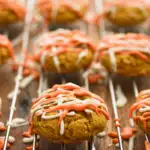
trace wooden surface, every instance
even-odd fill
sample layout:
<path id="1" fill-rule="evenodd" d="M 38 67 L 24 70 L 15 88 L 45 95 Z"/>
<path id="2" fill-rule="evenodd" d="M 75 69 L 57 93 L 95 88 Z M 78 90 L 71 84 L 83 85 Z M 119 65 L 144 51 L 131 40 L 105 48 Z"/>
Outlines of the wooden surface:
<path id="1" fill-rule="evenodd" d="M 0 68 L 0 97 L 2 98 L 3 102 L 2 111 L 3 115 L 4 116 L 0 119 L 5 122 L 8 120 L 11 101 L 7 100 L 7 95 L 14 87 L 14 80 L 15 74 L 14 74 L 10 71 L 10 67 L 9 65 L 5 65 Z M 118 111 L 121 122 L 122 127 L 128 126 L 129 124 L 129 120 L 128 115 L 130 106 L 135 102 L 132 85 L 132 79 L 125 78 L 121 77 L 113 77 L 113 81 L 115 86 L 115 88 L 118 83 L 122 86 L 126 96 L 128 97 L 128 104 L 123 108 L 119 108 Z M 36 92 L 38 87 L 38 82 L 34 82 L 27 88 L 23 90 L 22 91 L 18 98 L 16 108 L 16 112 L 14 117 L 23 117 L 27 119 L 28 113 L 31 103 L 31 99 L 36 96 Z M 107 104 L 109 109 L 109 113 L 111 114 L 111 118 L 107 125 L 106 132 L 111 132 L 109 131 L 115 130 L 114 125 L 113 118 L 114 118 L 112 109 L 112 105 L 108 86 L 107 84 L 105 85 L 100 84 L 96 84 L 94 85 L 90 85 L 90 87 L 91 91 L 99 95 L 103 98 L 104 98 Z M 22 133 L 28 128 L 26 127 L 19 127 L 21 128 L 13 129 L 11 131 L 11 135 L 15 137 L 16 137 L 16 141 L 14 145 L 12 146 L 11 150 L 23 150 L 26 145 L 23 144 L 22 139 Z M 106 136 L 102 138 L 95 138 L 95 143 L 97 150 L 111 150 L 118 149 L 113 145 L 112 144 L 112 140 L 107 136 Z M 87 27 L 87 25 L 83 23 L 77 23 L 76 27 L 81 29 L 88 33 L 95 42 L 99 39 L 99 29 L 91 25 Z M 40 142 L 40 150 L 59 150 L 61 145 L 51 144 L 47 141 L 45 139 L 41 139 Z M 134 148 L 136 150 L 144 150 L 144 135 L 142 132 L 138 131 L 136 135 L 136 138 Z M 150 80 L 147 78 L 140 78 L 136 79 L 138 86 L 139 90 L 145 89 L 150 87 Z M 66 150 L 79 150 L 84 149 L 82 145 L 67 145 L 67 146 Z M 125 150 L 129 149 L 128 148 L 128 141 L 123 142 Z M 4 133 L 0 133 L 2 135 L 4 135 Z M 19 49 L 19 47 L 15 49 Z"/>

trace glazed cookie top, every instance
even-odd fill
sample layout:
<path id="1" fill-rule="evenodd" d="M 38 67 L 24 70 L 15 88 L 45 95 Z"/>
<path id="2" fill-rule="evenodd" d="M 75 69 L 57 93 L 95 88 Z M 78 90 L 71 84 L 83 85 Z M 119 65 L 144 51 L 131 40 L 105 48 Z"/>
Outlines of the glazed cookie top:
<path id="1" fill-rule="evenodd" d="M 35 46 L 34 47 L 36 48 L 34 48 L 36 52 L 35 53 L 35 59 L 39 61 L 39 60 L 43 58 L 44 56 L 48 55 L 57 56 L 60 54 L 65 53 L 70 51 L 71 52 L 79 53 L 81 58 L 87 55 L 87 53 L 89 49 L 93 51 L 93 52 L 95 51 L 95 47 L 91 41 L 88 37 L 87 35 L 86 35 L 82 32 L 78 30 L 74 30 L 70 31 L 71 30 L 58 29 L 58 30 L 51 32 L 46 33 L 39 38 L 36 42 Z M 43 57 L 41 57 L 42 55 Z"/>
<path id="2" fill-rule="evenodd" d="M 0 35 L 0 46 L 5 48 L 8 49 L 9 55 L 12 59 L 14 62 L 14 51 L 11 43 L 8 39 L 8 38 L 2 35 Z"/>
<path id="3" fill-rule="evenodd" d="M 20 20 L 23 20 L 25 16 L 26 11 L 24 7 L 15 0 L 10 0 L 12 1 L 8 0 L 0 0 L 0 9 L 7 9 L 13 11 L 17 16 Z"/>
<path id="4" fill-rule="evenodd" d="M 76 115 L 76 113 L 80 112 L 91 113 L 95 112 L 98 114 L 102 114 L 107 118 L 105 119 L 109 119 L 109 116 L 106 104 L 105 104 L 103 99 L 96 95 L 90 92 L 84 88 L 82 88 L 79 86 L 72 83 L 66 83 L 68 84 L 56 85 L 55 85 L 50 89 L 42 93 L 40 97 L 33 101 L 33 104 L 31 110 L 31 121 L 34 115 L 41 117 L 41 118 L 46 120 L 50 119 L 59 118 L 60 129 L 60 133 L 63 134 L 64 132 L 64 121 L 63 119 L 67 116 L 72 116 Z"/>
<path id="5" fill-rule="evenodd" d="M 89 5 L 90 0 L 81 0 L 83 1 L 79 0 L 38 0 L 38 2 L 37 6 L 42 14 L 43 14 L 45 19 L 47 20 L 48 19 L 50 14 L 47 12 L 51 12 L 52 17 L 54 17 L 56 14 L 58 9 L 63 8 L 67 8 L 72 11 L 76 13 L 78 15 L 76 16 L 82 17 L 83 15 L 81 11 L 83 8 L 87 8 Z"/>
<path id="6" fill-rule="evenodd" d="M 118 34 L 108 35 L 101 39 L 98 45 L 98 49 L 100 56 L 99 54 L 100 60 L 103 55 L 107 55 L 109 54 L 111 61 L 112 66 L 115 71 L 116 69 L 116 59 L 115 54 L 121 55 L 122 54 L 134 55 L 141 58 L 149 63 L 150 63 L 150 59 L 148 55 L 145 54 L 150 54 L 150 37 L 146 35 L 142 34 L 130 33 L 127 34 Z"/>
<path id="7" fill-rule="evenodd" d="M 134 119 L 138 124 L 138 121 L 142 121 L 144 126 L 144 130 L 147 131 L 147 123 L 150 119 L 150 90 L 144 90 L 140 92 L 136 100 L 136 101 L 135 105 L 134 103 L 130 110 L 129 117 L 135 118 Z"/>

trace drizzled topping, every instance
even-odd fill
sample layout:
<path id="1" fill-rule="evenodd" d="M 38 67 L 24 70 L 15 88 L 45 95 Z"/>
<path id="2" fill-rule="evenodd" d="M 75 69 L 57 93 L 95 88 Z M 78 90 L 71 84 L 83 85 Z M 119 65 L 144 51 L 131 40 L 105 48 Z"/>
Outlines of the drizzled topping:
<path id="1" fill-rule="evenodd" d="M 43 51 L 52 51 L 51 47 L 55 47 L 57 48 L 57 52 L 56 50 L 53 55 L 58 55 L 62 53 L 64 53 L 68 51 L 79 52 L 87 49 L 88 48 L 89 48 L 94 51 L 95 51 L 95 48 L 91 41 L 88 37 L 87 35 L 82 32 L 78 30 L 70 30 L 58 29 L 58 30 L 51 32 L 46 33 L 41 36 L 35 43 L 35 51 L 38 51 L 38 54 L 43 53 Z"/>
<path id="2" fill-rule="evenodd" d="M 99 56 L 100 58 L 104 55 L 109 55 L 110 57 L 111 62 L 113 70 L 116 71 L 117 67 L 115 54 L 119 55 L 123 54 L 134 55 L 149 63 L 150 63 L 150 59 L 148 55 L 146 54 L 150 54 L 150 37 L 143 34 L 129 33 L 127 34 L 117 34 L 106 36 L 102 39 L 100 41 L 98 47 L 99 52 L 100 52 Z"/>
<path id="3" fill-rule="evenodd" d="M 43 119 L 48 119 L 59 118 L 60 132 L 61 135 L 65 134 L 64 133 L 64 121 L 63 119 L 67 116 L 72 116 L 76 115 L 77 112 L 83 112 L 83 111 L 88 114 L 91 113 L 95 112 L 98 114 L 102 114 L 107 118 L 105 119 L 109 119 L 109 117 L 106 104 L 104 102 L 100 97 L 92 93 L 87 90 L 76 85 L 71 83 L 66 83 L 68 84 L 56 85 L 55 85 L 50 89 L 44 92 L 40 97 L 33 101 L 32 109 L 31 110 L 31 118 L 33 118 L 33 115 L 39 116 Z M 54 114 L 49 114 L 49 113 L 53 113 Z"/>
<path id="4" fill-rule="evenodd" d="M 140 120 L 143 124 L 145 132 L 146 131 L 150 128 L 147 126 L 147 122 L 150 121 L 150 90 L 143 90 L 145 91 L 141 91 L 138 96 L 137 98 L 137 102 L 132 106 L 130 110 L 129 117 L 132 117 L 135 121 L 138 124 Z"/>
<path id="5" fill-rule="evenodd" d="M 35 49 L 36 53 L 33 57 L 36 61 L 40 61 L 42 65 L 44 65 L 46 60 L 47 56 L 53 56 L 53 61 L 56 67 L 58 72 L 60 72 L 60 63 L 58 57 L 61 54 L 69 52 L 76 53 L 78 54 L 78 60 L 76 61 L 77 65 L 84 57 L 88 55 L 88 50 L 95 51 L 95 47 L 94 46 L 88 37 L 83 33 L 77 30 L 69 31 L 71 30 L 69 30 L 60 29 L 55 31 L 47 33 L 46 33 L 36 41 Z"/>
<path id="6" fill-rule="evenodd" d="M 26 9 L 15 0 L 0 0 L 0 9 L 7 9 L 14 12 L 20 20 L 23 20 L 25 16 L 26 11 L 24 10 Z"/>
<path id="7" fill-rule="evenodd" d="M 9 56 L 13 59 L 11 60 L 14 61 L 14 53 L 13 48 L 11 43 L 8 39 L 8 38 L 2 35 L 0 35 L 0 46 L 5 48 L 8 49 Z"/>
<path id="8" fill-rule="evenodd" d="M 136 131 L 136 129 L 134 128 L 128 127 L 124 127 L 126 128 L 123 128 L 121 132 L 121 136 L 123 140 L 127 140 L 134 136 L 134 134 Z M 113 132 L 108 133 L 108 136 L 112 138 L 113 138 L 113 143 L 116 144 L 119 142 L 117 132 L 111 131 Z"/>
<path id="9" fill-rule="evenodd" d="M 39 0 L 37 6 L 45 19 L 47 21 L 51 20 L 56 19 L 56 16 L 59 10 L 62 9 L 67 9 L 73 11 L 77 16 L 81 18 L 82 16 L 83 18 L 83 14 L 82 11 L 84 8 L 87 9 L 89 4 L 89 0 L 81 0 L 83 1 L 79 0 Z"/>

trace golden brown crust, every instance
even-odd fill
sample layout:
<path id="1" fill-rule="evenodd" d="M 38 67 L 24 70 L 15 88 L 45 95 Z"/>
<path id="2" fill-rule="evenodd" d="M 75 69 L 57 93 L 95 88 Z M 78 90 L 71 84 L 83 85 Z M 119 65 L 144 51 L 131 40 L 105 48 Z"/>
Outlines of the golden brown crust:
<path id="1" fill-rule="evenodd" d="M 116 1 L 118 0 L 111 0 L 107 2 L 106 2 L 104 6 L 104 15 L 106 19 L 107 19 L 114 24 L 121 26 L 131 26 L 136 25 L 142 23 L 147 19 L 148 19 L 150 3 L 145 0 L 141 1 L 142 0 L 125 0 L 127 1 L 122 0 Z"/>
<path id="2" fill-rule="evenodd" d="M 25 8 L 20 4 L 15 1 L 8 2 L 10 1 L 7 0 L 1 0 L 0 3 L 0 24 L 5 25 L 12 23 L 16 23 L 18 21 L 23 21 L 25 16 Z"/>
<path id="3" fill-rule="evenodd" d="M 4 64 L 8 59 L 9 58 L 13 59 L 11 60 L 14 61 L 14 53 L 13 48 L 11 43 L 8 39 L 8 38 L 2 35 L 0 35 L 0 64 Z"/>
<path id="4" fill-rule="evenodd" d="M 106 69 L 110 72 L 126 76 L 149 76 L 150 74 L 150 37 L 146 35 L 142 34 L 130 33 L 126 33 L 128 34 L 115 34 L 107 36 L 100 40 L 98 47 L 99 54 L 98 59 Z"/>
<path id="5" fill-rule="evenodd" d="M 59 73 L 69 73 L 79 71 L 79 70 L 87 68 L 91 63 L 94 55 L 95 49 L 95 47 L 92 42 L 87 35 L 86 35 L 78 30 L 71 30 L 73 31 L 68 30 L 58 29 L 58 30 L 44 34 L 39 40 L 37 40 L 35 47 L 36 54 L 32 57 L 44 67 L 45 71 L 49 71 Z"/>
<path id="6" fill-rule="evenodd" d="M 84 88 L 79 87 L 79 86 L 72 83 L 68 83 L 60 85 L 55 85 L 50 89 L 46 91 L 38 98 L 34 101 L 31 110 L 31 115 L 32 133 L 36 133 L 50 140 L 50 141 L 66 143 L 73 143 L 82 141 L 87 140 L 92 136 L 104 130 L 106 123 L 109 118 L 107 107 L 103 99 Z"/>
<path id="7" fill-rule="evenodd" d="M 114 24 L 121 26 L 131 26 L 139 24 L 144 22 L 148 17 L 148 11 L 145 9 L 144 9 L 137 7 L 127 7 L 115 6 L 117 7 L 112 9 L 115 9 L 115 12 L 111 11 L 111 10 L 106 13 L 105 15 L 106 19 L 107 19 Z"/>
<path id="8" fill-rule="evenodd" d="M 68 116 L 64 119 L 65 125 L 65 131 L 64 135 L 60 135 L 59 127 L 58 123 L 59 119 L 47 120 L 43 120 L 38 117 L 34 117 L 33 122 L 33 127 L 34 125 L 33 132 L 34 133 L 36 133 L 44 137 L 45 137 L 51 141 L 55 142 L 70 143 L 79 142 L 85 140 L 89 140 L 90 137 L 95 135 L 98 133 L 103 131 L 106 125 L 106 118 L 102 115 L 98 115 L 95 113 L 90 114 L 82 113 L 78 113 L 74 116 Z"/>
<path id="9" fill-rule="evenodd" d="M 9 55 L 8 49 L 0 47 L 0 64 L 2 64 L 6 63 L 6 62 L 10 56 Z"/>
<path id="10" fill-rule="evenodd" d="M 85 56 L 79 61 L 79 54 L 75 52 L 69 52 L 62 54 L 61 53 L 58 57 L 59 61 L 60 71 L 62 73 L 69 73 L 78 71 L 82 69 L 86 69 L 90 64 L 92 61 L 93 56 L 93 52 L 90 50 L 88 50 L 88 54 Z M 53 56 L 47 56 L 44 67 L 45 72 L 46 71 L 55 72 L 59 72 L 58 71 L 56 67 L 53 60 Z"/>
<path id="11" fill-rule="evenodd" d="M 117 71 L 115 73 L 125 76 L 132 76 L 130 77 L 139 76 L 149 76 L 150 74 L 150 63 L 145 61 L 140 58 L 139 57 L 127 54 L 124 54 L 120 55 L 115 55 L 116 59 Z M 111 64 L 110 59 L 111 58 L 107 55 L 104 55 L 100 60 L 101 62 L 105 67 L 108 71 L 114 73 L 114 71 Z"/>

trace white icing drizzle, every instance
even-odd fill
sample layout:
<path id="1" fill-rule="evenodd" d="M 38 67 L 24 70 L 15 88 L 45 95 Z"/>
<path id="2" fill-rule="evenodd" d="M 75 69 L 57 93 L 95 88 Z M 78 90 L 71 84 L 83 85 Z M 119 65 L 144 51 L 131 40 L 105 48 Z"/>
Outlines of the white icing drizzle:
<path id="1" fill-rule="evenodd" d="M 117 70 L 117 64 L 115 56 L 115 52 L 126 51 L 139 51 L 145 53 L 150 54 L 150 46 L 149 42 L 150 43 L 148 39 L 140 39 L 142 40 L 136 39 L 132 39 L 132 37 L 129 37 L 129 39 L 120 39 L 125 37 L 123 36 L 126 34 L 118 34 L 114 37 L 110 38 L 109 42 L 108 43 L 108 44 L 112 44 L 116 45 L 111 48 L 108 48 L 108 51 L 104 51 L 104 53 L 109 53 L 111 63 L 113 71 L 116 72 Z M 105 42 L 99 45 L 99 49 L 107 48 L 107 44 Z M 120 46 L 121 45 L 123 46 Z"/>
<path id="2" fill-rule="evenodd" d="M 9 143 L 13 144 L 13 142 L 14 144 L 16 140 L 15 139 L 13 136 L 9 136 L 9 140 L 8 138 Z"/>
<path id="3" fill-rule="evenodd" d="M 94 143 L 93 141 L 92 144 L 92 150 L 96 150 Z"/>
<path id="4" fill-rule="evenodd" d="M 131 127 L 134 127 L 134 121 L 131 117 L 129 120 L 129 122 Z"/>
<path id="5" fill-rule="evenodd" d="M 115 145 L 118 149 L 120 147 L 119 144 L 119 143 L 115 144 Z"/>
<path id="6" fill-rule="evenodd" d="M 28 86 L 34 79 L 34 76 L 32 74 L 28 76 L 23 79 L 20 84 L 20 88 L 24 88 Z"/>
<path id="7" fill-rule="evenodd" d="M 142 48 L 138 47 L 133 47 L 135 48 L 129 47 L 112 47 L 114 48 L 110 48 L 108 51 L 108 52 L 105 51 L 104 53 L 108 53 L 109 51 L 113 51 L 115 54 L 115 52 L 126 51 L 137 51 L 138 49 L 138 51 L 150 54 L 150 49 L 148 48 L 144 48 L 140 47 Z"/>
<path id="8" fill-rule="evenodd" d="M 55 55 L 53 55 L 53 61 L 55 65 L 58 72 L 62 71 L 60 69 L 60 63 L 58 57 Z M 52 53 L 53 53 L 58 50 L 57 49 L 56 47 L 52 47 Z"/>
<path id="9" fill-rule="evenodd" d="M 8 99 L 11 100 L 13 98 L 14 92 L 15 91 L 11 91 L 7 96 Z M 19 95 L 21 91 L 19 89 L 18 94 Z"/>
<path id="10" fill-rule="evenodd" d="M 53 115 L 46 116 L 46 112 L 45 111 L 42 115 L 42 119 L 47 119 L 45 120 L 50 119 L 54 119 L 60 117 L 62 113 L 60 113 Z"/>
<path id="11" fill-rule="evenodd" d="M 60 124 L 60 135 L 63 135 L 64 133 L 65 126 L 64 125 L 64 120 L 62 120 Z M 61 100 L 62 95 L 60 95 L 59 94 L 58 99 L 57 101 L 58 105 L 62 105 L 62 98 Z M 63 113 L 62 109 L 61 111 L 60 109 L 59 113 Z"/>
<path id="12" fill-rule="evenodd" d="M 79 64 L 82 59 L 86 56 L 87 56 L 88 52 L 89 51 L 82 51 L 78 56 L 78 58 L 76 62 L 76 64 Z"/>
<path id="13" fill-rule="evenodd" d="M 8 141 L 9 143 L 13 144 L 15 142 L 15 138 L 13 136 L 9 136 Z M 5 139 L 5 136 L 0 136 L 0 139 Z"/>
<path id="14" fill-rule="evenodd" d="M 64 121 L 63 119 L 60 124 L 60 135 L 63 135 L 64 133 L 65 126 Z"/>
<path id="15" fill-rule="evenodd" d="M 130 139 L 129 144 L 129 149 L 127 150 L 134 150 L 134 146 L 135 136 L 134 134 Z"/>
<path id="16" fill-rule="evenodd" d="M 14 118 L 10 124 L 12 128 L 15 128 L 28 125 L 29 124 L 28 121 L 27 121 L 22 118 Z M 9 124 L 7 121 L 7 126 Z"/>
<path id="17" fill-rule="evenodd" d="M 82 33 L 75 32 L 67 30 L 61 29 L 56 30 L 58 31 L 43 34 L 43 36 L 39 38 L 38 39 L 34 45 L 34 49 L 36 49 L 37 55 L 39 51 L 40 52 L 43 47 L 50 47 L 50 52 L 47 51 L 42 53 L 42 55 L 40 59 L 41 64 L 44 65 L 45 65 L 46 56 L 48 55 L 53 57 L 53 61 L 56 68 L 58 72 L 61 72 L 61 69 L 59 59 L 57 55 L 57 51 L 61 51 L 64 47 L 65 45 L 70 45 L 69 47 L 71 48 L 71 50 L 67 48 L 68 50 L 73 51 L 74 48 L 75 50 L 77 45 L 71 44 L 71 46 L 70 43 L 84 44 L 82 45 L 85 46 L 82 51 L 78 54 L 78 58 L 76 62 L 74 63 L 78 64 L 86 55 L 87 57 L 88 51 L 89 39 Z M 50 40 L 47 39 L 51 38 L 50 39 Z M 57 44 L 60 43 L 60 45 Z M 55 54 L 56 52 L 56 56 Z"/>
<path id="18" fill-rule="evenodd" d="M 141 108 L 139 108 L 139 112 L 143 113 L 144 112 L 150 111 L 150 106 L 146 106 L 145 104 L 145 107 Z"/>
<path id="19" fill-rule="evenodd" d="M 91 114 L 93 111 L 89 109 L 85 109 L 85 111 L 87 114 Z"/>
<path id="20" fill-rule="evenodd" d="M 146 90 L 142 91 L 143 92 L 139 95 L 144 95 L 142 96 L 149 94 L 150 92 L 150 90 Z"/>
<path id="21" fill-rule="evenodd" d="M 123 91 L 120 85 L 117 85 L 116 92 L 117 102 L 116 100 L 117 107 L 124 107 L 127 102 L 127 98 L 123 92 Z"/>
<path id="22" fill-rule="evenodd" d="M 106 132 L 104 131 L 97 134 L 97 136 L 101 138 L 102 137 L 106 136 Z"/>
<path id="23" fill-rule="evenodd" d="M 112 48 L 108 50 L 109 56 L 110 56 L 110 60 L 112 68 L 112 69 L 115 73 L 117 70 L 117 64 L 114 50 Z"/>
<path id="24" fill-rule="evenodd" d="M 67 116 L 72 116 L 76 115 L 75 111 L 70 111 L 72 112 L 68 112 Z"/>
<path id="25" fill-rule="evenodd" d="M 144 104 L 143 107 L 141 110 L 144 112 L 145 112 L 147 108 L 149 111 L 149 107 L 148 109 L 146 104 L 144 108 Z M 135 117 L 136 116 L 136 112 L 140 110 L 139 108 L 137 111 L 137 109 L 133 111 L 132 116 Z M 150 98 L 144 98 L 146 99 L 142 100 L 143 102 L 146 101 L 150 101 Z M 145 108 L 146 108 L 146 109 L 145 110 Z"/>
<path id="26" fill-rule="evenodd" d="M 32 143 L 34 138 L 35 137 L 31 136 L 29 137 L 24 137 L 23 139 L 23 143 L 28 144 L 28 143 Z M 38 136 L 37 134 L 37 140 L 41 139 L 40 138 L 39 134 Z"/>

